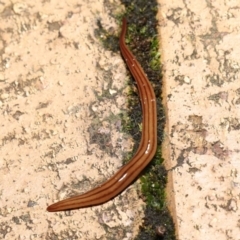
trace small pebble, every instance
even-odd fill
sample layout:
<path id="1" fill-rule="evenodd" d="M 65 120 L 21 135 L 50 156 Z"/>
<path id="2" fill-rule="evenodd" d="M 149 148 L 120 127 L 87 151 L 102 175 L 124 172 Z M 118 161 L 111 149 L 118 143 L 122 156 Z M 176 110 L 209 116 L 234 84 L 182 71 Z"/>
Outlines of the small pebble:
<path id="1" fill-rule="evenodd" d="M 20 14 L 27 9 L 27 5 L 24 3 L 20 3 L 18 2 L 13 5 L 13 10 L 16 14 Z"/>
<path id="2" fill-rule="evenodd" d="M 117 91 L 113 89 L 109 89 L 110 94 L 112 95 L 117 93 Z"/>

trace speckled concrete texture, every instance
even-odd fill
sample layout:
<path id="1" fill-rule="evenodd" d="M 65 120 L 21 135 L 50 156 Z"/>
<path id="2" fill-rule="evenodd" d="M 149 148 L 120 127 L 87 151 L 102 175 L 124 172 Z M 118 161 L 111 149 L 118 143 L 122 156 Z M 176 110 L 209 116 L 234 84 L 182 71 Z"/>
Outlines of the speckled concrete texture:
<path id="1" fill-rule="evenodd" d="M 36 239 L 103 239 L 133 239 L 143 216 L 143 205 L 136 193 L 136 188 L 131 186 L 114 200 L 100 206 L 67 212 L 48 213 L 45 208 L 52 203 L 91 189 L 107 179 L 121 166 L 123 153 L 132 149 L 132 138 L 123 134 L 120 114 L 126 109 L 126 69 L 119 52 L 114 53 L 104 50 L 100 38 L 96 38 L 97 20 L 101 21 L 104 29 L 118 33 L 119 27 L 111 15 L 115 11 L 124 11 L 119 2 L 115 1 L 79 1 L 75 0 L 65 1 L 39 1 L 35 2 L 27 1 L 5 1 L 0 3 L 0 52 L 1 56 L 0 73 L 0 233 L 0 239 L 17 239 L 21 240 Z"/>
<path id="2" fill-rule="evenodd" d="M 215 239 L 222 240 L 231 239 L 240 240 L 240 132 L 240 50 L 239 46 L 240 40 L 240 14 L 239 1 L 234 0 L 204 1 L 184 0 L 180 1 L 174 0 L 169 1 L 159 0 L 159 28 L 162 56 L 164 83 L 163 91 L 167 120 L 165 135 L 164 151 L 170 180 L 168 194 L 172 212 L 174 216 L 179 240 L 210 240 Z"/>

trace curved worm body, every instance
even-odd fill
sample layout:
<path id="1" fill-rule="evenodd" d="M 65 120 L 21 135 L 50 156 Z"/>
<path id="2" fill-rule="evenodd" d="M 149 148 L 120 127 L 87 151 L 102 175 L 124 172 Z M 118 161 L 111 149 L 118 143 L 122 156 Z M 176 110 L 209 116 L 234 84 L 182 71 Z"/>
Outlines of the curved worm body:
<path id="1" fill-rule="evenodd" d="M 137 84 L 143 114 L 142 125 L 142 135 L 139 147 L 132 159 L 107 181 L 101 185 L 81 195 L 75 196 L 58 202 L 51 205 L 47 208 L 47 211 L 52 212 L 76 209 L 86 207 L 97 205 L 104 203 L 115 197 L 130 185 L 150 162 L 155 154 L 157 146 L 157 125 L 156 102 L 156 98 L 152 87 L 143 70 L 138 62 L 125 44 L 125 38 L 127 26 L 126 20 L 124 17 L 122 25 L 122 29 L 120 37 L 120 47 L 121 53 Z"/>

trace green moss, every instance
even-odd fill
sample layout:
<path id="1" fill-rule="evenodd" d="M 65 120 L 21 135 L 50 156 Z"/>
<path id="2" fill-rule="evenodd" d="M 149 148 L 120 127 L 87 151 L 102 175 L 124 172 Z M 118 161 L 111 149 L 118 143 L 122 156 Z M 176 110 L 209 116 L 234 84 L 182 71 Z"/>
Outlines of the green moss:
<path id="1" fill-rule="evenodd" d="M 162 79 L 161 68 L 158 33 L 156 28 L 157 24 L 156 16 L 157 10 L 157 5 L 156 1 L 136 0 L 129 1 L 125 0 L 121 1 L 126 6 L 126 15 L 128 22 L 128 28 L 126 42 L 140 63 L 146 73 L 154 88 L 157 99 L 158 119 L 158 147 L 156 155 L 141 177 L 141 181 L 142 191 L 141 196 L 147 204 L 145 214 L 144 222 L 136 239 L 141 240 L 158 239 L 171 240 L 175 240 L 175 231 L 172 219 L 167 207 L 165 190 L 167 181 L 167 173 L 164 167 L 161 149 L 162 139 L 165 120 L 163 108 L 161 101 L 160 92 L 162 84 Z M 141 133 L 139 130 L 139 125 L 141 122 L 141 109 L 138 97 L 135 91 L 133 89 L 129 98 L 129 111 L 128 113 L 130 122 L 128 122 L 126 128 L 132 135 L 136 143 L 135 151 L 141 138 Z M 166 230 L 165 234 L 162 236 L 157 235 L 156 229 L 159 225 L 160 223 Z"/>
<path id="2" fill-rule="evenodd" d="M 166 177 L 166 173 L 164 169 L 162 166 L 163 159 L 161 157 L 161 153 L 160 146 L 157 150 L 157 155 L 156 153 L 155 159 L 156 159 L 154 163 L 151 167 L 151 171 L 147 171 L 147 173 L 141 177 L 142 186 L 142 190 L 144 195 L 146 199 L 147 204 L 153 208 L 155 208 L 160 211 L 164 209 L 165 205 L 164 201 L 159 201 L 159 199 L 165 199 L 165 186 L 167 181 Z"/>
<path id="3" fill-rule="evenodd" d="M 160 60 L 160 54 L 159 50 L 158 41 L 159 41 L 157 37 L 153 37 L 151 41 L 150 54 L 151 57 L 150 66 L 153 70 L 158 70 L 161 65 Z"/>
<path id="4" fill-rule="evenodd" d="M 122 0 L 121 2 L 125 5 L 126 11 L 125 15 L 127 19 L 128 25 L 126 40 L 127 44 L 140 63 L 147 75 L 155 91 L 157 101 L 158 123 L 158 128 L 157 132 L 158 138 L 158 147 L 156 155 L 149 166 L 145 170 L 141 177 L 141 184 L 142 190 L 141 197 L 146 201 L 147 205 L 145 211 L 144 223 L 142 225 L 136 238 L 138 240 L 150 240 L 154 239 L 175 240 L 175 231 L 173 222 L 167 207 L 165 190 L 167 181 L 167 173 L 164 167 L 161 151 L 161 147 L 163 136 L 163 131 L 165 122 L 163 107 L 161 103 L 162 74 L 161 71 L 161 55 L 159 51 L 159 42 L 157 28 L 158 23 L 156 17 L 158 6 L 156 1 L 138 0 Z M 128 96 L 128 111 L 127 115 L 123 114 L 122 120 L 124 131 L 130 133 L 136 143 L 133 152 L 126 155 L 126 162 L 131 158 L 137 149 L 141 138 L 141 132 L 142 112 L 136 88 L 133 79 L 127 84 L 131 87 Z M 113 51 L 119 50 L 119 36 L 112 35 L 104 30 L 99 21 L 99 28 L 96 32 L 103 42 L 104 46 Z M 160 225 L 166 229 L 164 236 L 157 235 L 156 229 Z M 115 15 L 119 22 L 119 28 L 121 25 L 121 21 L 123 14 Z"/>

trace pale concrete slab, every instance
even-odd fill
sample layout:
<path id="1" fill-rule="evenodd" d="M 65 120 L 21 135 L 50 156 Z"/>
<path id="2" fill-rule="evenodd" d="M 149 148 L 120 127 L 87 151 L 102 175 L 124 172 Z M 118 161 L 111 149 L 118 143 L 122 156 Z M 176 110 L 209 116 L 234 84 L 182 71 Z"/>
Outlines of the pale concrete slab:
<path id="1" fill-rule="evenodd" d="M 131 151 L 132 139 L 121 132 L 121 117 L 117 115 L 126 109 L 126 68 L 120 54 L 104 50 L 101 41 L 96 36 L 94 31 L 98 29 L 97 20 L 101 20 L 104 28 L 119 33 L 119 27 L 112 15 L 113 9 L 122 13 L 123 9 L 119 2 L 110 0 L 112 9 L 105 5 L 103 0 L 97 1 L 80 1 L 76 0 L 64 1 L 5 1 L 0 3 L 0 26 L 1 32 L 0 46 L 1 54 L 0 77 L 0 215 L 0 239 L 38 240 L 43 239 L 133 239 L 142 220 L 144 210 L 142 201 L 137 197 L 136 188 L 131 186 L 112 201 L 100 206 L 67 212 L 49 213 L 45 210 L 48 205 L 72 195 L 85 192 L 112 176 L 122 164 L 122 152 Z M 100 144 L 98 136 L 105 141 Z"/>
<path id="2" fill-rule="evenodd" d="M 178 239 L 183 240 L 210 240 L 215 239 L 222 240 L 229 239 L 240 240 L 240 234 L 240 97 L 240 14 L 239 1 L 233 0 L 206 1 L 194 0 L 159 0 L 159 28 L 162 56 L 164 83 L 163 92 L 167 121 L 164 149 L 167 167 L 169 171 L 169 179 L 172 180 L 169 185 L 169 200 L 177 229 Z"/>

